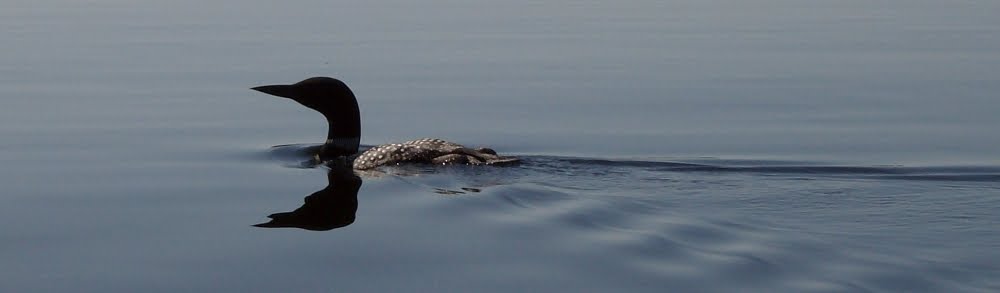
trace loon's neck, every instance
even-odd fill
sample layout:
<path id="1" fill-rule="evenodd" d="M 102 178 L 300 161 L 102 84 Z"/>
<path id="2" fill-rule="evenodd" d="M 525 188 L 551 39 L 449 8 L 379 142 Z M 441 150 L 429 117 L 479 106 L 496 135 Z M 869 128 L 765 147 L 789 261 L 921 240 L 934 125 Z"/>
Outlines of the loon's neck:
<path id="1" fill-rule="evenodd" d="M 341 156 L 348 156 L 358 153 L 360 142 L 360 125 L 359 121 L 329 121 L 329 126 L 327 138 L 321 150 L 320 156 L 330 158 Z"/>

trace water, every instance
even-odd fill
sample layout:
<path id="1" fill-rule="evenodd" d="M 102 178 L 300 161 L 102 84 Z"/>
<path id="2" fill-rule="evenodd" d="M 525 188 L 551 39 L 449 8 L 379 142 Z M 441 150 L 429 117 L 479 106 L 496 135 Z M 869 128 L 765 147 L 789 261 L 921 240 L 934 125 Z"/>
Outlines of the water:
<path id="1" fill-rule="evenodd" d="M 310 2 L 281 5 L 264 1 L 204 3 L 8 2 L 0 3 L 0 97 L 0 164 L 2 238 L 0 250 L 0 292 L 347 291 L 895 291 L 988 292 L 999 290 L 1000 161 L 997 157 L 1000 27 L 994 2 L 770 1 L 635 1 L 628 3 L 573 1 L 470 3 L 458 1 Z M 319 74 L 345 79 L 359 97 L 363 113 L 363 143 L 376 144 L 422 137 L 440 137 L 524 157 L 525 164 L 511 168 L 409 166 L 385 170 L 389 174 L 361 174 L 355 215 L 350 191 L 320 202 L 343 227 L 325 231 L 256 228 L 269 214 L 292 211 L 329 184 L 327 168 L 295 168 L 300 158 L 271 146 L 321 141 L 326 130 L 321 116 L 295 104 L 248 90 L 255 85 L 293 82 Z"/>

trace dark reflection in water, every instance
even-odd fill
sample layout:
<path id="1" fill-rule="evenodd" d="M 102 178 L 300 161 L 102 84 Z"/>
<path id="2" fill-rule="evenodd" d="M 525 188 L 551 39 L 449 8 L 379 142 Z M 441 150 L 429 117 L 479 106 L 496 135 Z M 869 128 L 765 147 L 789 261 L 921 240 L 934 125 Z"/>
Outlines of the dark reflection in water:
<path id="1" fill-rule="evenodd" d="M 269 222 L 257 224 L 252 226 L 267 228 L 286 228 L 291 227 L 317 231 L 326 231 L 347 226 L 354 222 L 358 204 L 358 192 L 362 184 L 362 179 L 354 173 L 351 168 L 343 166 L 331 166 L 328 175 L 328 186 L 305 197 L 303 205 L 293 211 L 272 214 L 267 217 L 272 218 Z"/>

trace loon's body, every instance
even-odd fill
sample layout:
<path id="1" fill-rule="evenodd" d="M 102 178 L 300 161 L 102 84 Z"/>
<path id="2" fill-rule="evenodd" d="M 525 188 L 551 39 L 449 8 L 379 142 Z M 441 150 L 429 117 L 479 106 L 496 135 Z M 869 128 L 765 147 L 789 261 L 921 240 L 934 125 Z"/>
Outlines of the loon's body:
<path id="1" fill-rule="evenodd" d="M 413 162 L 420 163 L 443 164 L 496 165 L 514 163 L 518 162 L 518 158 L 499 156 L 494 150 L 487 148 L 471 149 L 456 143 L 432 138 L 425 138 L 405 142 L 379 145 L 367 150 L 353 160 L 353 168 L 361 170 L 374 168 L 379 166 Z"/>
<path id="2" fill-rule="evenodd" d="M 325 116 L 329 124 L 327 141 L 319 149 L 316 155 L 322 161 L 343 157 L 349 161 L 354 169 L 364 170 L 386 165 L 395 165 L 405 163 L 491 165 L 513 164 L 519 162 L 518 158 L 500 156 L 490 148 L 468 148 L 459 144 L 439 139 L 428 138 L 375 146 L 358 155 L 360 140 L 360 113 L 356 98 L 346 84 L 336 79 L 327 77 L 313 77 L 292 85 L 273 85 L 256 87 L 252 89 L 273 95 L 292 99 L 307 107 L 318 111 Z"/>

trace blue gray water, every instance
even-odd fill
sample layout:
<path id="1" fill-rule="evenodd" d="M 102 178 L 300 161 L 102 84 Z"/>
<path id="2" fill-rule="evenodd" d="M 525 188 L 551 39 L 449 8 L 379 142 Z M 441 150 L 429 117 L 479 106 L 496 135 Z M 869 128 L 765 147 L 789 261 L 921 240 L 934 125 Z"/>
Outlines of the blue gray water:
<path id="1" fill-rule="evenodd" d="M 1000 28 L 998 1 L 629 1 L 509 1 L 486 3 L 435 1 L 346 1 L 279 3 L 251 1 L 137 3 L 118 1 L 5 1 L 0 4 L 0 187 L 0 292 L 179 292 L 594 291 L 651 292 L 897 291 L 992 292 L 1000 290 L 1000 162 L 1000 114 Z M 293 82 L 320 74 L 345 80 L 358 95 L 363 114 L 363 142 L 368 145 L 435 136 L 524 157 L 524 165 L 508 168 L 405 166 L 362 175 L 353 222 L 351 194 L 339 194 L 330 202 L 307 196 L 327 187 L 329 168 L 301 168 L 295 148 L 322 141 L 326 126 L 320 115 L 293 103 L 249 90 L 252 86 Z M 270 214 L 296 210 L 305 201 L 323 203 L 350 225 L 326 231 L 256 228 Z"/>

